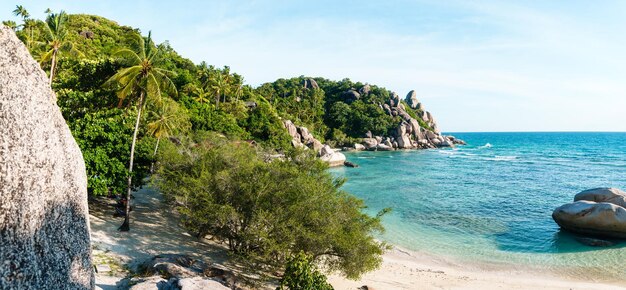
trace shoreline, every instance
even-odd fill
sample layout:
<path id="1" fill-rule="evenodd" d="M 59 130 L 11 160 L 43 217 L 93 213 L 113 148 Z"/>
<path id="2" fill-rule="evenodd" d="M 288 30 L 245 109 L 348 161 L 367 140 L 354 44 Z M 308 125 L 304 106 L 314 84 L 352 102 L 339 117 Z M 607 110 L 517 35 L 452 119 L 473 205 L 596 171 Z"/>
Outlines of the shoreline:
<path id="1" fill-rule="evenodd" d="M 460 262 L 447 257 L 437 256 L 423 252 L 417 252 L 395 246 L 383 255 L 383 261 L 379 269 L 365 274 L 357 281 L 349 280 L 337 274 L 328 275 L 328 280 L 336 290 L 353 290 L 365 285 L 370 289 L 477 289 L 483 290 L 494 289 L 603 289 L 626 289 L 626 279 L 621 281 L 594 281 L 584 280 L 558 273 L 557 271 L 545 269 L 534 269 L 527 266 L 511 264 L 507 265 L 502 264 L 492 265 L 485 263 Z"/>

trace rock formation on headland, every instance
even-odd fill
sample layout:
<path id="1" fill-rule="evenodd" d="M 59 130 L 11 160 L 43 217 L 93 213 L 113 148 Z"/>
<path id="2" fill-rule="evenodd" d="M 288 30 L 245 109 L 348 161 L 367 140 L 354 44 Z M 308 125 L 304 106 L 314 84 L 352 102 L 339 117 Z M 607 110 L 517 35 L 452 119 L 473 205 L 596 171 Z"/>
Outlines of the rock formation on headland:
<path id="1" fill-rule="evenodd" d="M 326 161 L 331 166 L 342 166 L 346 160 L 345 155 L 340 152 L 336 152 L 328 145 L 324 145 L 311 134 L 306 127 L 299 127 L 289 120 L 284 120 L 283 125 L 286 129 L 288 133 L 292 138 L 291 142 L 294 147 L 311 149 L 315 151 L 322 161 Z"/>
<path id="2" fill-rule="evenodd" d="M 0 289 L 94 289 L 94 278 L 90 250 L 87 196 L 87 179 L 82 155 L 57 105 L 53 102 L 54 96 L 47 77 L 12 30 L 0 25 L 0 223 Z"/>
<path id="3" fill-rule="evenodd" d="M 619 238 L 626 239 L 626 192 L 613 188 L 597 188 L 580 192 L 574 197 L 574 202 L 563 205 L 555 209 L 552 216 L 555 221 L 562 229 L 581 234 Z"/>
<path id="4" fill-rule="evenodd" d="M 389 151 L 399 149 L 422 149 L 444 147 L 452 147 L 457 144 L 464 145 L 465 142 L 452 136 L 445 136 L 440 133 L 438 126 L 432 114 L 426 110 L 417 97 L 416 93 L 413 89 L 407 95 L 403 103 L 397 93 L 391 92 L 388 100 L 383 104 L 378 104 L 379 107 L 392 117 L 399 117 L 400 121 L 393 133 L 388 136 L 373 136 L 371 132 L 367 132 L 361 142 L 353 144 L 352 147 L 344 147 L 343 150 L 358 150 Z M 304 127 L 298 127 L 289 119 L 282 122 L 291 137 L 293 146 L 314 149 L 322 159 L 332 166 L 343 165 L 345 159 L 344 155 L 329 148 L 323 149 L 324 145 L 319 141 Z M 358 90 L 352 88 L 341 93 L 342 100 L 348 104 L 370 94 L 371 88 L 367 83 Z M 318 89 L 317 83 L 312 79 L 304 79 L 303 88 Z M 418 114 L 414 119 L 408 111 Z M 405 109 L 405 103 L 409 106 L 410 110 Z"/>

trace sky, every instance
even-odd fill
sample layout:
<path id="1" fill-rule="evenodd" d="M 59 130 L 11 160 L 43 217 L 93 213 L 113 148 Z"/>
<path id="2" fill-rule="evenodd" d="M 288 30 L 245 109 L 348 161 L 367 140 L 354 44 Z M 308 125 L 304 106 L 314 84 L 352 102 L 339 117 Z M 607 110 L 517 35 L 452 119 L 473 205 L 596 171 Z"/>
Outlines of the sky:
<path id="1" fill-rule="evenodd" d="M 444 132 L 526 131 L 626 131 L 626 1 L 431 1 L 427 0 L 371 1 L 233 1 L 229 0 L 215 1 L 20 1 L 3 0 L 0 4 L 0 20 L 19 20 L 10 12 L 20 3 L 36 18 L 44 18 L 44 9 L 100 15 L 124 25 L 140 28 L 143 33 L 150 31 L 157 42 L 167 40 L 179 53 L 197 63 L 202 61 L 219 66 L 227 65 L 254 86 L 281 78 L 296 77 L 302 75 L 340 80 L 344 78 L 379 85 L 404 96 L 411 90 L 415 90 L 424 107 L 434 115 Z"/>

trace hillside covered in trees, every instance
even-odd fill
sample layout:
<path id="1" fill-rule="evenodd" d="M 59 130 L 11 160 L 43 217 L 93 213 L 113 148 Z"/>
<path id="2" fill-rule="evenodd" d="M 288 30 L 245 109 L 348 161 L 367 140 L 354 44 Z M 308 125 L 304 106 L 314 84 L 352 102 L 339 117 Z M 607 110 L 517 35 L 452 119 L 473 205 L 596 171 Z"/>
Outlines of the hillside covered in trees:
<path id="1" fill-rule="evenodd" d="M 314 158 L 315 152 L 294 147 L 294 135 L 304 136 L 303 130 L 330 146 L 360 149 L 389 150 L 396 148 L 431 148 L 435 146 L 452 146 L 457 139 L 441 136 L 432 115 L 424 109 L 413 91 L 404 99 L 386 88 L 345 79 L 339 81 L 303 76 L 278 80 L 255 87 L 245 84 L 244 77 L 226 67 L 218 68 L 203 62 L 196 64 L 180 55 L 167 43 L 156 44 L 148 34 L 95 15 L 49 13 L 45 20 L 32 19 L 23 7 L 18 6 L 14 14 L 22 18 L 22 22 L 4 21 L 4 25 L 12 28 L 49 76 L 59 107 L 82 151 L 86 166 L 89 196 L 130 196 L 130 190 L 143 186 L 147 176 L 177 207 L 187 228 L 199 237 L 209 234 L 219 237 L 236 256 L 271 269 L 281 269 L 297 253 L 306 253 L 308 259 L 324 262 L 328 269 L 342 271 L 347 277 L 356 277 L 379 266 L 385 244 L 374 240 L 373 233 L 383 230 L 380 220 L 386 210 L 373 217 L 362 214 L 363 202 L 340 190 L 343 180 L 336 180 L 326 171 L 327 165 Z M 129 230 L 130 203 L 127 203 L 125 221 L 120 229 Z M 298 126 L 298 133 L 290 132 L 285 124 L 288 119 Z M 277 161 L 267 162 L 275 155 L 283 156 Z"/>

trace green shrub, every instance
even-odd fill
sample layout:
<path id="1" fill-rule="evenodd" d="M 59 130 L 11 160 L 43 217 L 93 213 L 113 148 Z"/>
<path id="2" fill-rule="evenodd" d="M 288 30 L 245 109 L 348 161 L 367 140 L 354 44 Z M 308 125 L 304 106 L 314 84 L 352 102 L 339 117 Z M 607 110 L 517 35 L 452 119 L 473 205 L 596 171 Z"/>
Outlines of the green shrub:
<path id="1" fill-rule="evenodd" d="M 316 269 L 315 265 L 312 263 L 311 258 L 302 252 L 299 252 L 287 263 L 284 275 L 280 281 L 280 286 L 275 290 L 333 290 L 334 288 L 326 281 L 326 277 Z"/>

